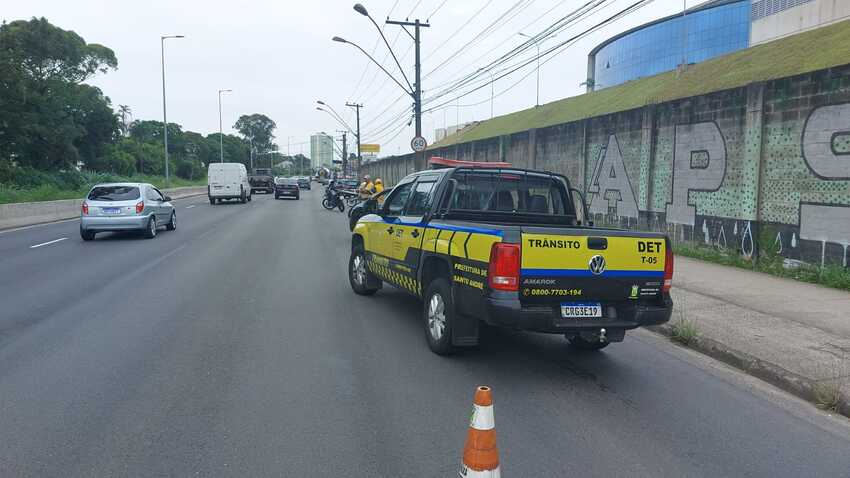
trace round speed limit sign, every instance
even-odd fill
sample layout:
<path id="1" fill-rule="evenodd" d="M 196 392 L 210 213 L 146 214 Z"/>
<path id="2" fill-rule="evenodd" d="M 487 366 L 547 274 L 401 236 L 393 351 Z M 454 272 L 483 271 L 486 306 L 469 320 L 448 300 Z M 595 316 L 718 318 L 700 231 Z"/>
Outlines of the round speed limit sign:
<path id="1" fill-rule="evenodd" d="M 427 147 L 427 142 L 424 137 L 418 136 L 411 139 L 411 147 L 413 151 L 418 152 L 424 151 Z"/>

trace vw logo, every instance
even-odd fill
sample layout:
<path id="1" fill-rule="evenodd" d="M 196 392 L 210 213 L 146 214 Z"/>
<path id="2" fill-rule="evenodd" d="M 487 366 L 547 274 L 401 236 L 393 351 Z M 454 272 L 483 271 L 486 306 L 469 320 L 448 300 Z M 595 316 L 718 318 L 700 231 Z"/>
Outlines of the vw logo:
<path id="1" fill-rule="evenodd" d="M 594 255 L 590 260 L 589 264 L 589 268 L 591 272 L 595 275 L 600 275 L 605 271 L 606 263 L 604 257 L 600 255 Z"/>

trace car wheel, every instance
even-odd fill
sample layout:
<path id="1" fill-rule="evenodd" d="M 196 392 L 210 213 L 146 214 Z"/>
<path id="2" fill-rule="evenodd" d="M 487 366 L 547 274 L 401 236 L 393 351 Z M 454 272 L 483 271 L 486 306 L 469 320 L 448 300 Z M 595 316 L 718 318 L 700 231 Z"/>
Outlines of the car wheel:
<path id="1" fill-rule="evenodd" d="M 216 200 L 212 197 L 208 197 L 209 201 L 209 202 L 211 205 L 215 205 L 216 204 Z"/>
<path id="2" fill-rule="evenodd" d="M 451 342 L 452 326 L 455 315 L 450 287 L 446 279 L 439 278 L 432 281 L 427 288 L 424 298 L 423 314 L 425 333 L 429 348 L 438 355 L 446 355 L 453 352 L 454 348 Z"/>
<path id="3" fill-rule="evenodd" d="M 568 338 L 570 346 L 578 350 L 587 351 L 595 351 L 600 350 L 608 346 L 612 342 L 606 341 L 601 342 L 597 340 L 590 341 L 585 339 L 580 336 L 577 336 Z"/>
<path id="4" fill-rule="evenodd" d="M 157 233 L 157 226 L 155 216 L 151 215 L 144 233 L 146 238 L 151 239 L 155 238 Z"/>
<path id="5" fill-rule="evenodd" d="M 239 198 L 241 203 L 246 203 L 247 201 L 246 193 L 245 193 L 244 189 L 241 189 L 240 198 Z"/>
<path id="6" fill-rule="evenodd" d="M 295 198 L 296 200 L 300 200 L 300 195 L 296 195 Z"/>
<path id="7" fill-rule="evenodd" d="M 95 239 L 96 232 L 86 230 L 81 225 L 80 230 L 80 234 L 81 238 L 85 241 L 90 241 L 94 239 Z"/>
<path id="8" fill-rule="evenodd" d="M 359 295 L 373 295 L 376 291 L 380 289 L 380 280 L 375 277 L 369 270 L 366 261 L 365 253 L 362 247 L 354 247 L 352 251 L 349 262 L 349 278 L 350 284 L 354 292 Z"/>
<path id="9" fill-rule="evenodd" d="M 172 231 L 176 230 L 177 226 L 176 212 L 172 212 L 172 214 L 169 223 L 167 223 L 166 228 L 167 230 Z"/>

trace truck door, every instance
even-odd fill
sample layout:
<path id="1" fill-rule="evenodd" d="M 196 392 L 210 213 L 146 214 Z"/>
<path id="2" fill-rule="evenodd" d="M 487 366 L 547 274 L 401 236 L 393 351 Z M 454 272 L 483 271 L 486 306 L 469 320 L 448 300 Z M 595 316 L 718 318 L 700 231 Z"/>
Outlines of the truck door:
<path id="1" fill-rule="evenodd" d="M 398 230 L 398 224 L 408 201 L 414 185 L 414 181 L 410 181 L 396 186 L 390 194 L 380 212 L 381 220 L 369 224 L 369 251 L 380 256 L 384 259 L 395 259 L 396 255 L 394 248 L 394 237 Z M 392 265 L 384 263 L 383 265 Z"/>
<path id="2" fill-rule="evenodd" d="M 421 257 L 421 247 L 425 231 L 423 220 L 424 216 L 430 211 L 433 200 L 436 182 L 436 178 L 431 179 L 420 178 L 413 188 L 408 202 L 396 226 L 396 231 L 392 238 L 393 242 L 393 258 L 399 261 L 399 272 L 408 276 L 411 280 L 406 282 L 408 286 L 413 286 L 411 292 L 417 295 L 421 295 L 417 279 L 418 275 L 419 261 Z"/>

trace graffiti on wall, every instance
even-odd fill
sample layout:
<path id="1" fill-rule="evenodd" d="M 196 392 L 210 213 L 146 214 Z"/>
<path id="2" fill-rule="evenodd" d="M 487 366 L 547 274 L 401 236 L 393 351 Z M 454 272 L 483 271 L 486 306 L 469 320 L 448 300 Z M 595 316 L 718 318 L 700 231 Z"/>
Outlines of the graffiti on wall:
<path id="1" fill-rule="evenodd" d="M 593 214 L 611 215 L 621 217 L 638 218 L 638 208 L 635 194 L 627 174 L 622 154 L 615 135 L 611 134 L 608 139 L 607 147 L 601 148 L 588 190 L 589 196 L 589 211 Z"/>
<path id="2" fill-rule="evenodd" d="M 813 110 L 809 115 L 804 126 L 801 141 L 803 159 L 811 172 L 821 179 L 828 181 L 846 180 L 850 179 L 850 149 L 846 146 L 850 140 L 850 103 L 819 107 Z M 825 261 L 826 243 L 840 244 L 843 248 L 843 265 L 847 266 L 847 248 L 850 243 L 850 207 L 837 205 L 801 202 L 799 209 L 799 223 L 801 239 L 821 242 L 821 263 Z"/>
<path id="3" fill-rule="evenodd" d="M 689 193 L 695 191 L 718 191 L 722 185 L 726 168 L 726 147 L 724 138 L 717 124 L 713 122 L 702 122 L 698 123 L 676 125 L 674 135 L 674 151 L 672 173 L 672 192 L 666 210 L 667 223 L 694 226 L 696 207 L 689 202 Z"/>

